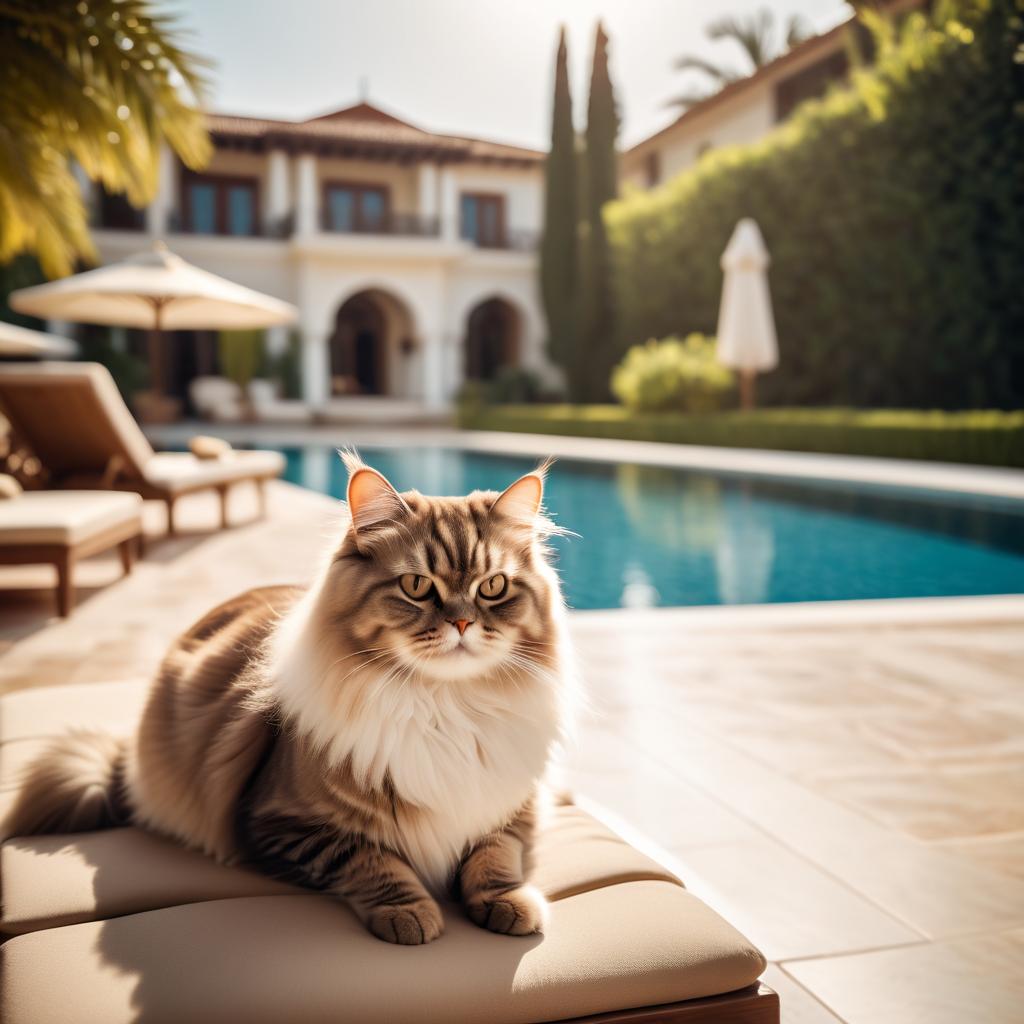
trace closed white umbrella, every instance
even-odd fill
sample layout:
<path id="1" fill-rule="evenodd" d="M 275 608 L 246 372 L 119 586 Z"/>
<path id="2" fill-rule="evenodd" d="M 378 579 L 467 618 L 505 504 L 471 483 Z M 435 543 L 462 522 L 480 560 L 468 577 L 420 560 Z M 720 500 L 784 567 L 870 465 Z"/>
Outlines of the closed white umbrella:
<path id="1" fill-rule="evenodd" d="M 61 357 L 72 355 L 77 351 L 77 345 L 69 339 L 56 335 L 25 328 L 0 320 L 0 356 Z"/>
<path id="2" fill-rule="evenodd" d="M 741 384 L 741 403 L 744 409 L 754 407 L 756 374 L 773 369 L 778 363 L 777 339 L 767 276 L 770 257 L 757 223 L 751 218 L 744 218 L 737 225 L 721 258 L 724 279 L 717 334 L 717 358 L 722 364 L 739 371 Z"/>
<path id="3" fill-rule="evenodd" d="M 294 306 L 195 267 L 169 251 L 161 241 L 148 250 L 117 263 L 52 282 L 12 292 L 9 301 L 13 310 L 52 319 L 150 329 L 150 358 L 154 391 L 161 392 L 160 339 L 162 330 L 215 329 L 235 330 L 260 328 L 293 322 L 298 314 Z"/>

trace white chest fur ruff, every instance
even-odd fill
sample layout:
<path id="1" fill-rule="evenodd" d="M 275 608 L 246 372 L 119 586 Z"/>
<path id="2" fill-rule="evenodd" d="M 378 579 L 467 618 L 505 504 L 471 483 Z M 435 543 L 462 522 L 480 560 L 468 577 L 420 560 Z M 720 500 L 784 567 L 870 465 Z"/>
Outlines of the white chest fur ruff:
<path id="1" fill-rule="evenodd" d="M 513 685 L 489 686 L 486 681 L 466 680 L 443 684 L 407 679 L 368 667 L 354 675 L 345 663 L 326 671 L 308 629 L 309 615 L 297 614 L 281 628 L 272 670 L 277 696 L 298 727 L 338 765 L 349 759 L 357 780 L 378 789 L 388 777 L 398 797 L 418 808 L 396 836 L 401 851 L 429 888 L 441 891 L 468 843 L 506 823 L 530 796 L 545 769 L 562 729 L 563 695 L 558 677 L 524 674 Z"/>

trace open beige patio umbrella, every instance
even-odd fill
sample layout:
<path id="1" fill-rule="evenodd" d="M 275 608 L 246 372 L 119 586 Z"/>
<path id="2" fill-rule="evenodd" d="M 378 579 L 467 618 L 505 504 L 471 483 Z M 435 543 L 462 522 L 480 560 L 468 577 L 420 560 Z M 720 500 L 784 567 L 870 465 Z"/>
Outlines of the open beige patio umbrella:
<path id="1" fill-rule="evenodd" d="M 73 355 L 77 350 L 77 345 L 69 339 L 60 336 L 21 327 L 4 321 L 0 321 L 0 356 L 51 357 L 59 357 Z"/>
<path id="2" fill-rule="evenodd" d="M 767 277 L 770 257 L 757 223 L 751 218 L 744 218 L 737 225 L 721 258 L 724 279 L 717 334 L 717 358 L 722 364 L 738 371 L 740 378 L 742 408 L 749 409 L 755 405 L 755 374 L 773 369 L 778 363 L 777 338 Z"/>
<path id="3" fill-rule="evenodd" d="M 169 251 L 162 242 L 156 242 L 152 249 L 113 264 L 48 283 L 12 292 L 9 301 L 15 311 L 45 318 L 148 329 L 150 333 L 150 358 L 153 392 L 162 393 L 161 340 L 163 330 L 215 329 L 234 330 L 261 328 L 293 322 L 298 312 L 292 305 L 230 281 L 196 267 Z"/>

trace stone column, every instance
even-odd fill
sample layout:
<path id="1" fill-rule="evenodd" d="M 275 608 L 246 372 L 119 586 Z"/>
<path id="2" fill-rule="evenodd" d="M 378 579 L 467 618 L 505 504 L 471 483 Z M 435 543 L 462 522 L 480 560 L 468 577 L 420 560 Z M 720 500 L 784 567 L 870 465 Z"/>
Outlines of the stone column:
<path id="1" fill-rule="evenodd" d="M 265 199 L 263 214 L 264 220 L 263 229 L 265 234 L 275 234 L 283 221 L 291 212 L 291 192 L 289 178 L 289 157 L 283 150 L 275 149 L 270 151 L 268 158 Z"/>
<path id="2" fill-rule="evenodd" d="M 266 331 L 266 350 L 269 355 L 275 357 L 281 356 L 287 349 L 289 337 L 289 327 L 285 325 L 278 325 L 270 327 Z"/>
<path id="3" fill-rule="evenodd" d="M 313 408 L 321 407 L 330 396 L 329 380 L 330 374 L 330 361 L 327 335 L 320 331 L 307 330 L 303 333 L 301 353 L 302 361 L 302 397 L 304 402 Z"/>
<path id="4" fill-rule="evenodd" d="M 438 216 L 438 180 L 437 165 L 430 163 L 419 164 L 417 171 L 418 205 L 417 214 L 428 228 L 435 222 Z"/>
<path id="5" fill-rule="evenodd" d="M 455 241 L 459 236 L 459 220 L 457 184 L 453 169 L 445 166 L 440 173 L 440 207 L 441 237 L 447 241 Z"/>
<path id="6" fill-rule="evenodd" d="M 446 354 L 445 349 L 446 338 L 441 329 L 423 333 L 421 340 L 422 349 L 423 399 L 428 409 L 435 410 L 445 409 L 448 399 L 445 377 Z"/>
<path id="7" fill-rule="evenodd" d="M 154 238 L 162 238 L 169 233 L 171 214 L 176 206 L 175 196 L 177 184 L 177 175 L 174 157 L 169 147 L 165 143 L 160 150 L 159 159 L 157 192 L 146 211 L 146 228 L 148 235 Z"/>
<path id="8" fill-rule="evenodd" d="M 309 236 L 319 232 L 319 203 L 316 160 L 312 154 L 303 154 L 298 157 L 296 165 L 297 185 L 296 210 L 296 233 L 301 236 Z"/>

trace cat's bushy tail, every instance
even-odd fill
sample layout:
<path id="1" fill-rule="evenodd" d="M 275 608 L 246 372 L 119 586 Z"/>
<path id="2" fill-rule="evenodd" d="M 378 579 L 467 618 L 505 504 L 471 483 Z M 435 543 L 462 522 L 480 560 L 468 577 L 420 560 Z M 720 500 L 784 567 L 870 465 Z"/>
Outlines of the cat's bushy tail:
<path id="1" fill-rule="evenodd" d="M 15 803 L 0 824 L 0 839 L 46 833 L 65 833 L 94 830 L 127 823 L 129 818 L 124 777 L 127 749 L 126 741 L 101 732 L 76 732 L 56 740 L 24 769 Z"/>

